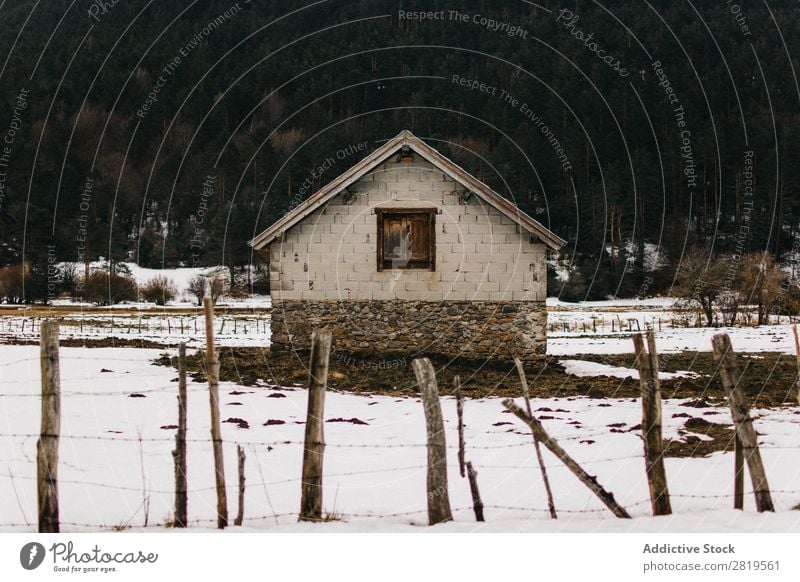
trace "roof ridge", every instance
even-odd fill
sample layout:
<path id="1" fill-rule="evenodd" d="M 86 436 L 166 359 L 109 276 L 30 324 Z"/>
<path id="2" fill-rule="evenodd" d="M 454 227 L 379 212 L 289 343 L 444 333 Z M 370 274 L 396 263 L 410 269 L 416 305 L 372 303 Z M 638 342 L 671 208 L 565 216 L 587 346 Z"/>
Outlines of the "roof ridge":
<path id="1" fill-rule="evenodd" d="M 399 148 L 408 145 L 435 167 L 452 179 L 476 194 L 494 208 L 511 219 L 521 227 L 537 236 L 554 251 L 560 249 L 566 242 L 542 224 L 524 212 L 519 207 L 496 192 L 483 182 L 415 135 L 408 128 L 402 131 L 335 178 L 254 238 L 248 243 L 255 249 L 264 248 L 284 232 L 299 222 L 326 202 L 384 162 Z"/>

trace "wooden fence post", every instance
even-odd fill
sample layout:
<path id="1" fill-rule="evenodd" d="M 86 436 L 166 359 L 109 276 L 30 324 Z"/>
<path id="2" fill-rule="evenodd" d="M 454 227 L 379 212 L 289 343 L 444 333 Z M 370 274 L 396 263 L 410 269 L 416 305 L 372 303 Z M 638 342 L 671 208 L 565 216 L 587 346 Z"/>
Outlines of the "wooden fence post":
<path id="1" fill-rule="evenodd" d="M 447 481 L 446 446 L 444 426 L 434 368 L 428 358 L 412 360 L 412 367 L 422 394 L 427 434 L 427 493 L 429 526 L 452 520 Z"/>
<path id="2" fill-rule="evenodd" d="M 764 467 L 758 446 L 757 437 L 745 398 L 740 383 L 741 377 L 729 336 L 725 334 L 716 334 L 712 339 L 714 361 L 718 365 L 723 385 L 728 398 L 728 402 L 738 439 L 741 445 L 742 455 L 747 462 L 755 497 L 756 507 L 759 512 L 768 511 L 774 511 L 774 508 Z M 736 467 L 735 478 L 744 470 Z"/>
<path id="3" fill-rule="evenodd" d="M 734 509 L 743 510 L 744 506 L 744 460 L 742 444 L 738 434 L 734 434 Z"/>
<path id="4" fill-rule="evenodd" d="M 479 492 L 477 480 L 477 470 L 475 470 L 471 462 L 466 462 L 466 467 L 473 504 L 476 521 L 481 522 L 485 521 L 483 510 L 484 508 Z"/>
<path id="5" fill-rule="evenodd" d="M 573 474 L 582 482 L 619 518 L 631 518 L 626 510 L 617 503 L 612 493 L 605 490 L 597 481 L 595 477 L 590 475 L 583 470 L 577 462 L 568 455 L 558 443 L 547 434 L 539 420 L 529 415 L 522 409 L 514 403 L 512 399 L 506 399 L 502 402 L 504 407 L 515 415 L 531 428 L 540 442 L 562 461 Z"/>
<path id="6" fill-rule="evenodd" d="M 552 492 L 539 441 L 535 432 L 532 431 L 532 435 L 536 454 L 546 492 L 550 515 L 552 519 L 557 519 L 557 515 L 554 503 Z M 514 358 L 515 364 L 521 381 L 526 408 L 528 415 L 533 418 L 532 408 L 530 402 L 529 388 L 521 360 L 518 358 Z"/>
<path id="7" fill-rule="evenodd" d="M 322 497 L 324 441 L 324 407 L 332 334 L 328 331 L 313 331 L 312 336 L 308 388 L 308 402 L 302 470 L 300 521 L 320 521 L 322 517 Z"/>
<path id="8" fill-rule="evenodd" d="M 214 348 L 214 332 L 213 327 L 214 311 L 211 297 L 207 292 L 203 300 L 205 316 L 207 378 L 208 378 L 211 416 L 211 429 L 216 480 L 218 528 L 223 530 L 228 523 L 227 496 L 226 492 L 219 406 L 219 374 L 220 364 Z"/>
<path id="9" fill-rule="evenodd" d="M 463 398 L 461 391 L 460 377 L 456 375 L 453 380 L 454 388 L 454 394 L 456 398 L 457 418 L 458 448 L 458 453 L 459 473 L 462 478 L 466 476 L 465 449 L 464 429 L 463 418 L 463 409 L 464 405 Z"/>
<path id="10" fill-rule="evenodd" d="M 475 470 L 471 462 L 465 461 L 465 445 L 463 415 L 464 403 L 461 391 L 460 377 L 457 374 L 454 378 L 454 393 L 456 397 L 457 411 L 458 449 L 458 457 L 460 474 L 462 478 L 467 476 L 470 488 L 476 520 L 481 522 L 485 521 L 483 511 L 484 507 L 480 495 L 477 480 L 477 470 Z"/>
<path id="11" fill-rule="evenodd" d="M 37 443 L 38 523 L 39 533 L 59 533 L 59 511 L 57 477 L 58 453 L 60 429 L 60 390 L 59 333 L 59 323 L 49 319 L 40 324 L 41 407 L 41 424 L 40 437 Z"/>
<path id="12" fill-rule="evenodd" d="M 797 324 L 793 324 L 793 332 L 795 344 L 796 352 L 796 356 L 797 370 L 798 374 L 795 383 L 796 394 L 797 398 L 798 404 L 800 404 L 800 338 L 798 337 L 798 333 Z"/>
<path id="13" fill-rule="evenodd" d="M 241 445 L 237 445 L 238 469 L 238 512 L 233 525 L 242 526 L 244 515 L 245 480 L 245 463 L 246 457 L 245 452 Z"/>
<path id="14" fill-rule="evenodd" d="M 662 414 L 660 384 L 658 373 L 658 362 L 654 334 L 651 330 L 647 334 L 647 345 L 649 352 L 645 348 L 644 341 L 641 334 L 632 335 L 636 357 L 636 364 L 639 370 L 642 407 L 642 426 L 644 446 L 645 464 L 653 515 L 668 515 L 672 513 L 663 456 L 662 423 Z"/>
<path id="15" fill-rule="evenodd" d="M 174 527 L 182 528 L 187 526 L 187 470 L 186 447 L 187 415 L 187 388 L 186 365 L 186 345 L 182 341 L 179 345 L 178 366 L 179 378 L 178 389 L 178 429 L 176 435 L 176 448 L 173 452 L 175 467 L 175 510 Z"/>

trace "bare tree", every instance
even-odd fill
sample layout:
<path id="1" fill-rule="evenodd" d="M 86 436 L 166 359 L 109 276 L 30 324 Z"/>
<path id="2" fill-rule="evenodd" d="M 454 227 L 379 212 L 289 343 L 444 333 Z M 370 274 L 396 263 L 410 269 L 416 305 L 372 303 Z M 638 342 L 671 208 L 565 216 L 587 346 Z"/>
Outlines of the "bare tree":
<path id="1" fill-rule="evenodd" d="M 769 315 L 776 306 L 776 302 L 782 294 L 784 284 L 786 280 L 786 276 L 776 263 L 772 255 L 767 252 L 753 252 L 742 256 L 741 269 L 737 278 L 738 290 L 746 304 L 753 304 L 757 306 L 758 324 L 762 325 L 768 322 Z"/>
<path id="2" fill-rule="evenodd" d="M 726 278 L 729 267 L 730 259 L 726 257 L 710 257 L 708 252 L 701 248 L 697 247 L 688 251 L 679 265 L 676 275 L 677 283 L 675 290 L 678 296 L 686 301 L 699 307 L 705 317 L 708 327 L 712 326 L 714 321 L 714 309 L 721 299 L 726 290 Z"/>

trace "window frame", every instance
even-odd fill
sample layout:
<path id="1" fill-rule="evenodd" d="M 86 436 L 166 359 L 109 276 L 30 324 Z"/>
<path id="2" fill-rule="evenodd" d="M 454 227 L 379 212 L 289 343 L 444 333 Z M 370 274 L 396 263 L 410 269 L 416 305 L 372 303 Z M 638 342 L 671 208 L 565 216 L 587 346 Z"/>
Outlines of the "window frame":
<path id="1" fill-rule="evenodd" d="M 419 270 L 436 271 L 436 217 L 439 209 L 430 207 L 422 207 L 416 208 L 410 207 L 397 208 L 392 207 L 388 208 L 375 208 L 377 227 L 377 268 L 379 272 L 386 270 Z M 385 262 L 383 249 L 384 231 L 384 222 L 387 218 L 408 216 L 409 215 L 428 215 L 428 259 L 427 264 L 414 263 L 401 267 L 392 267 Z"/>

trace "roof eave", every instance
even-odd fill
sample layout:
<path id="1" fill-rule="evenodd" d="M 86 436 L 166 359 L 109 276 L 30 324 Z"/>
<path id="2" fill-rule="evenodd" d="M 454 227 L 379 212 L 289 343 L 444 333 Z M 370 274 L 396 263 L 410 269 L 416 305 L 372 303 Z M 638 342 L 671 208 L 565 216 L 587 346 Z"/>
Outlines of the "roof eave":
<path id="1" fill-rule="evenodd" d="M 519 226 L 540 239 L 552 250 L 557 251 L 567 243 L 546 227 L 494 191 L 490 187 L 467 172 L 454 162 L 415 136 L 408 129 L 403 131 L 367 156 L 358 163 L 322 188 L 293 210 L 247 243 L 256 250 L 263 249 L 295 225 L 346 187 L 360 179 L 401 147 L 408 146 L 451 178 L 479 196 L 483 200 L 500 212 L 515 221 Z"/>

